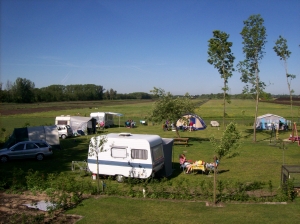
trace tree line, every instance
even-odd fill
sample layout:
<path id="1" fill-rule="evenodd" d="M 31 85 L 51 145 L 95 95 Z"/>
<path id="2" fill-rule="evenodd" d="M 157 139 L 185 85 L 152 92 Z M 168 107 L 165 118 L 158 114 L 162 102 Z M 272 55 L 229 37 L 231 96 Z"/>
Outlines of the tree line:
<path id="1" fill-rule="evenodd" d="M 116 90 L 111 89 L 107 90 L 101 85 L 89 84 L 63 85 L 51 85 L 46 87 L 40 88 L 35 88 L 35 84 L 31 80 L 24 78 L 19 77 L 13 83 L 8 80 L 4 89 L 3 83 L 0 83 L 0 102 L 26 103 L 43 102 L 50 102 L 73 101 L 84 101 L 105 100 L 128 99 L 152 99 L 153 97 L 151 94 L 140 92 L 131 93 L 127 94 L 118 94 Z"/>

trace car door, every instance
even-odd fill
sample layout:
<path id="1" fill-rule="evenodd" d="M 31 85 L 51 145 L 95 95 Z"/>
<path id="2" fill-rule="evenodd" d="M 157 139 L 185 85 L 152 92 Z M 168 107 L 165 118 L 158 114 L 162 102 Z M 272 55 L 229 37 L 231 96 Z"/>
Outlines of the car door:
<path id="1" fill-rule="evenodd" d="M 26 143 L 25 149 L 24 152 L 24 158 L 34 158 L 38 152 L 39 148 L 37 145 L 32 142 L 28 142 L 30 143 Z"/>
<path id="2" fill-rule="evenodd" d="M 24 153 L 25 143 L 19 143 L 15 145 L 10 148 L 10 153 L 9 151 L 8 156 L 12 159 L 16 159 L 23 158 Z"/>

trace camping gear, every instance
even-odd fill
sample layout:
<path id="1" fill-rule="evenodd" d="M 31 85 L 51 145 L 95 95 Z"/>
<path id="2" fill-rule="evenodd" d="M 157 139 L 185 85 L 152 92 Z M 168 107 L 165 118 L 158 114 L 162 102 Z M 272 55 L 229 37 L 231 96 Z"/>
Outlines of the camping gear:
<path id="1" fill-rule="evenodd" d="M 9 138 L 4 145 L 4 147 L 8 148 L 17 143 L 21 141 L 43 140 L 55 148 L 60 148 L 59 136 L 58 131 L 56 126 L 52 126 L 39 126 L 31 127 L 19 128 L 15 128 L 12 134 Z"/>
<path id="2" fill-rule="evenodd" d="M 75 135 L 80 134 L 80 135 L 87 134 L 95 134 L 96 132 L 96 118 L 78 116 L 74 116 L 66 115 L 68 116 L 60 115 L 62 116 L 57 116 L 55 119 L 55 123 L 59 129 L 59 127 L 64 127 L 67 125 L 69 125 L 73 131 L 74 136 Z"/>
<path id="3" fill-rule="evenodd" d="M 272 125 L 276 126 L 275 127 L 275 129 L 283 130 L 287 130 L 289 125 L 290 125 L 291 121 L 287 120 L 284 118 L 280 116 L 273 114 L 265 114 L 257 117 L 256 129 L 267 130 L 272 130 Z"/>
<path id="4" fill-rule="evenodd" d="M 292 129 L 292 133 L 289 138 L 289 140 L 291 140 L 293 142 L 298 141 L 298 145 L 300 146 L 300 136 L 298 134 L 296 123 L 295 121 Z"/>
<path id="5" fill-rule="evenodd" d="M 188 113 L 183 115 L 182 116 L 181 118 L 177 120 L 176 125 L 178 127 L 182 130 L 187 130 L 189 126 L 189 123 L 192 122 L 193 124 L 192 130 L 203 130 L 207 127 L 203 119 L 197 115 L 195 114 Z"/>

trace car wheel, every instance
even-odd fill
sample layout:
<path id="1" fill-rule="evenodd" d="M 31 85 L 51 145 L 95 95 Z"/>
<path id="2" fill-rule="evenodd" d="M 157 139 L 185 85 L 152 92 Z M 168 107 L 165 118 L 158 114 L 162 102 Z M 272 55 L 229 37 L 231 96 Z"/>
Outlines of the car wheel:
<path id="1" fill-rule="evenodd" d="M 37 160 L 39 161 L 43 160 L 44 156 L 43 154 L 38 154 L 36 157 Z"/>
<path id="2" fill-rule="evenodd" d="M 61 137 L 62 139 L 66 139 L 66 135 L 62 135 Z"/>
<path id="3" fill-rule="evenodd" d="M 6 156 L 1 156 L 0 159 L 1 162 L 4 163 L 8 161 L 8 157 Z"/>
<path id="4" fill-rule="evenodd" d="M 117 175 L 116 178 L 117 182 L 121 183 L 124 182 L 124 176 L 122 175 Z"/>

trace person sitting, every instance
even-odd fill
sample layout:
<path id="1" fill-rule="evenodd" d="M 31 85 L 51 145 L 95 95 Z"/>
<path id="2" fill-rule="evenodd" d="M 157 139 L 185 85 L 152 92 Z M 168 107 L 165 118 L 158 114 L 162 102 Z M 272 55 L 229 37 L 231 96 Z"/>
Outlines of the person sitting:
<path id="1" fill-rule="evenodd" d="M 128 128 L 132 127 L 131 126 L 131 124 L 129 120 L 128 119 L 125 123 L 125 126 Z"/>
<path id="2" fill-rule="evenodd" d="M 191 165 L 188 161 L 187 161 L 185 156 L 184 154 L 180 154 L 179 160 L 181 167 L 184 167 L 182 168 L 187 170 L 186 172 L 187 174 L 189 169 L 190 171 Z"/>
<path id="3" fill-rule="evenodd" d="M 213 160 L 214 158 L 214 162 L 208 163 L 206 164 L 206 168 L 214 170 L 213 169 L 218 166 L 219 162 L 218 157 L 214 156 Z"/>

